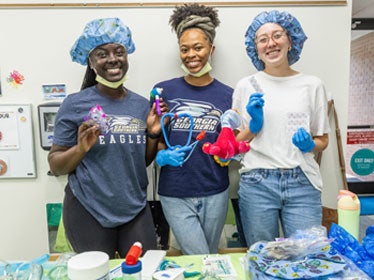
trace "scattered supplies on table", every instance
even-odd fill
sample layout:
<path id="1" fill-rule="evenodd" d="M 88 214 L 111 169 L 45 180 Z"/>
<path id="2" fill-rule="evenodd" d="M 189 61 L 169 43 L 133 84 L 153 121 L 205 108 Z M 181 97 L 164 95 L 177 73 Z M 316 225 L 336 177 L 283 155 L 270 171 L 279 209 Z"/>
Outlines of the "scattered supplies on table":
<path id="1" fill-rule="evenodd" d="M 158 274 L 158 271 L 166 271 L 170 269 L 182 268 L 184 270 L 182 271 L 183 275 L 184 278 L 181 279 L 192 277 L 199 275 L 200 275 L 200 272 L 199 271 L 191 270 L 194 266 L 194 264 L 192 263 L 184 266 L 178 265 L 175 261 L 165 260 L 163 261 L 162 261 L 158 269 L 157 270 L 153 275 Z"/>
<path id="2" fill-rule="evenodd" d="M 226 255 L 218 255 L 216 256 L 208 256 L 203 259 L 203 276 L 205 275 L 211 277 L 216 277 L 216 279 L 237 279 L 237 274 L 231 262 L 230 256 Z M 215 279 L 213 278 L 201 278 L 204 279 Z"/>

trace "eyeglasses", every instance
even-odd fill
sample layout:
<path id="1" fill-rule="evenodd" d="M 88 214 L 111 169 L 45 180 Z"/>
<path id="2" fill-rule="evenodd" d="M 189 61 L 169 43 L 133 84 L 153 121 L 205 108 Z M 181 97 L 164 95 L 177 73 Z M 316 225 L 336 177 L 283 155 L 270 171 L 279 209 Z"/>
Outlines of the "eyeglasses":
<path id="1" fill-rule="evenodd" d="M 255 39 L 256 44 L 261 45 L 266 45 L 269 43 L 270 39 L 270 38 L 274 41 L 278 42 L 283 36 L 287 35 L 287 32 L 285 31 L 276 31 L 272 33 L 271 36 L 266 35 L 262 35 Z"/>

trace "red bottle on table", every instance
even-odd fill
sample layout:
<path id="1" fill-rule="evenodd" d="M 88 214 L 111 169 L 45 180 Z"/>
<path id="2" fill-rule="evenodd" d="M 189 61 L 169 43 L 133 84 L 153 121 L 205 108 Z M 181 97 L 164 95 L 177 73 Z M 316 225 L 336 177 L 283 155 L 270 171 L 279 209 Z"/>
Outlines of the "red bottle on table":
<path id="1" fill-rule="evenodd" d="M 135 242 L 131 247 L 128 252 L 125 258 L 125 261 L 127 265 L 135 265 L 137 262 L 142 253 L 142 244 L 139 242 Z"/>

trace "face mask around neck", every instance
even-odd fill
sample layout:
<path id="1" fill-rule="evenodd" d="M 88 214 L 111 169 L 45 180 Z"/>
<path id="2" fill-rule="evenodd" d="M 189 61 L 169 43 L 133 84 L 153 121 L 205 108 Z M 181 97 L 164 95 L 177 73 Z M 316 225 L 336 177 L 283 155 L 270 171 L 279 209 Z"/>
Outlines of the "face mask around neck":
<path id="1" fill-rule="evenodd" d="M 195 73 L 191 73 L 185 65 L 183 63 L 181 66 L 182 69 L 185 73 L 194 77 L 200 77 L 209 72 L 213 69 L 208 61 L 205 65 L 199 72 Z"/>
<path id="2" fill-rule="evenodd" d="M 127 74 L 123 76 L 124 77 L 120 80 L 116 82 L 111 82 L 107 80 L 100 76 L 101 75 L 96 74 L 96 79 L 95 79 L 97 82 L 106 86 L 113 89 L 116 89 L 124 83 L 128 78 Z"/>

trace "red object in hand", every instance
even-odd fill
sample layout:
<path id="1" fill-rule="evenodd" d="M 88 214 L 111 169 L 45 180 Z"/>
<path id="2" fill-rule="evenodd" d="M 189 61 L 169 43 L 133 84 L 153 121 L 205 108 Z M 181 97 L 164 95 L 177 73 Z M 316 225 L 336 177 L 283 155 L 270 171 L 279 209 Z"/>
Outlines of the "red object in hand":
<path id="1" fill-rule="evenodd" d="M 142 253 L 142 244 L 139 242 L 135 242 L 131 247 L 128 252 L 125 258 L 125 261 L 127 265 L 135 265 L 137 262 Z"/>
<path id="2" fill-rule="evenodd" d="M 202 148 L 203 152 L 208 154 L 217 156 L 222 159 L 227 160 L 238 154 L 248 152 L 250 148 L 249 142 L 243 141 L 236 141 L 235 136 L 232 129 L 228 127 L 223 127 L 215 143 L 205 142 Z"/>

